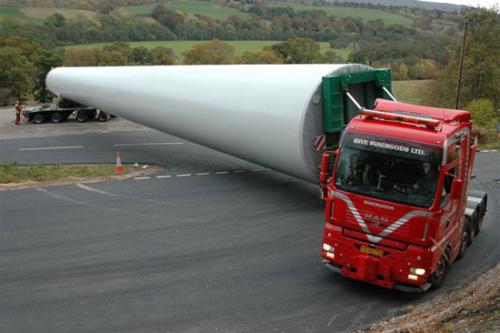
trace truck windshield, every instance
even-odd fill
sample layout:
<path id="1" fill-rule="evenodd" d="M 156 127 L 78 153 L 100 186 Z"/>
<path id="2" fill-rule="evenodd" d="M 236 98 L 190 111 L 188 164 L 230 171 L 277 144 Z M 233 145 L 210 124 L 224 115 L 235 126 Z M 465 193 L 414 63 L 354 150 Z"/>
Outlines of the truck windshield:
<path id="1" fill-rule="evenodd" d="M 336 172 L 335 183 L 337 188 L 351 192 L 389 201 L 421 207 L 430 207 L 434 201 L 439 174 L 441 150 L 437 147 L 410 142 L 398 142 L 394 140 L 355 134 L 347 134 L 343 141 Z"/>

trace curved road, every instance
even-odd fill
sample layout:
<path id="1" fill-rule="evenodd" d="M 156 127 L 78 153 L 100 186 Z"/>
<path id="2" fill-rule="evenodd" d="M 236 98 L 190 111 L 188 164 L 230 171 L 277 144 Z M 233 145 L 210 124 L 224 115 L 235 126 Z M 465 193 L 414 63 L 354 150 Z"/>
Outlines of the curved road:
<path id="1" fill-rule="evenodd" d="M 208 332 L 348 332 L 369 326 L 373 322 L 402 312 L 406 306 L 458 286 L 500 261 L 499 247 L 500 153 L 478 153 L 473 187 L 489 192 L 489 208 L 483 230 L 463 259 L 455 264 L 443 288 L 421 296 L 382 289 L 335 275 L 323 267 L 319 256 L 323 223 L 323 213 L 317 202 L 317 187 L 155 131 L 134 131 L 30 139 L 0 140 L 0 163 L 15 160 L 21 163 L 49 163 L 112 162 L 116 148 L 121 150 L 124 162 L 144 162 L 161 164 L 167 168 L 153 177 L 115 182 L 68 185 L 0 192 L 0 332 L 102 332 L 117 331 Z"/>

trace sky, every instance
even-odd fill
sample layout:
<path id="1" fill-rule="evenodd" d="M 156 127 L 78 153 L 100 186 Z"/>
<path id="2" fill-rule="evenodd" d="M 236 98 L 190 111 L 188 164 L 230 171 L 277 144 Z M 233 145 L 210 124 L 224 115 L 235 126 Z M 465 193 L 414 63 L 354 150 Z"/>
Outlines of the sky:
<path id="1" fill-rule="evenodd" d="M 491 8 L 496 5 L 496 6 L 500 7 L 500 0 L 426 0 L 428 1 L 442 3 L 447 3 L 461 5 L 466 5 L 475 7 L 479 6 L 489 8 Z"/>

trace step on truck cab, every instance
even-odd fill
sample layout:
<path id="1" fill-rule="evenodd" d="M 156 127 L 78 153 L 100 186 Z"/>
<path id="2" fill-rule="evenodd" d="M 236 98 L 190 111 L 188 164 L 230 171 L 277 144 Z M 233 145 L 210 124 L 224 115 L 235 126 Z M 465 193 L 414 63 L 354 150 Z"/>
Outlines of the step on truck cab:
<path id="1" fill-rule="evenodd" d="M 441 286 L 452 262 L 463 254 L 479 231 L 486 209 L 487 194 L 477 191 L 469 191 L 475 151 L 471 134 L 471 117 L 469 112 L 457 110 L 419 106 L 381 99 L 376 99 L 373 110 L 360 107 L 360 115 L 351 120 L 344 131 L 338 150 L 323 153 L 320 179 L 322 187 L 326 189 L 325 224 L 321 254 L 327 267 L 347 277 L 371 283 L 379 286 L 407 291 L 423 291 Z M 334 158 L 334 168 L 330 167 Z"/>

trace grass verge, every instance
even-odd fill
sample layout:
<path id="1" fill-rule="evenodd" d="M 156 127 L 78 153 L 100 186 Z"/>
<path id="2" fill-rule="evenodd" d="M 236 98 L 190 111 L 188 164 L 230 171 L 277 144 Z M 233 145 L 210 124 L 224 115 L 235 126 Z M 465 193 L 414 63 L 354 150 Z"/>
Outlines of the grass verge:
<path id="1" fill-rule="evenodd" d="M 408 80 L 406 81 L 393 81 L 393 89 L 398 99 L 403 102 L 416 104 L 427 105 L 426 96 L 426 91 L 433 81 L 434 80 Z"/>
<path id="2" fill-rule="evenodd" d="M 0 164 L 0 185 L 7 185 L 33 183 L 60 182 L 79 181 L 99 178 L 100 179 L 112 178 L 115 174 L 115 166 L 111 164 L 79 165 L 43 165 L 21 166 L 14 162 L 4 164 Z M 124 166 L 124 176 L 134 174 L 142 171 L 142 168 L 138 166 Z"/>

